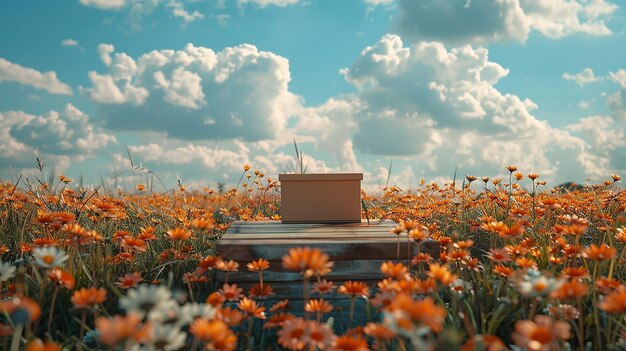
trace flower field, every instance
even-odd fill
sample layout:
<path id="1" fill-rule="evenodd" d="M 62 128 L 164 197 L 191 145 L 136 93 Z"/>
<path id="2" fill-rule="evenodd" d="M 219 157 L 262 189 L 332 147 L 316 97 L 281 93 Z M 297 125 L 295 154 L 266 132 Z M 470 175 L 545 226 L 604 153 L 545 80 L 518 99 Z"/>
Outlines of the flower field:
<path id="1" fill-rule="evenodd" d="M 626 348 L 626 191 L 619 190 L 620 177 L 612 174 L 603 184 L 555 189 L 542 181 L 539 174 L 523 174 L 514 165 L 503 168 L 502 179 L 468 177 L 448 185 L 422 184 L 415 190 L 389 186 L 374 194 L 363 192 L 364 218 L 393 219 L 399 223 L 389 236 L 405 233 L 417 245 L 427 239 L 439 240 L 441 251 L 437 258 L 423 253 L 410 257 L 399 250 L 397 260 L 384 263 L 379 268 L 386 278 L 371 286 L 358 281 L 333 282 L 325 276 L 335 268 L 328 255 L 319 249 L 296 245 L 283 256 L 282 266 L 313 282 L 303 294 L 304 310 L 285 300 L 270 304 L 268 300 L 274 293 L 270 284 L 263 282 L 263 272 L 270 267 L 265 257 L 250 257 L 249 262 L 237 262 L 218 256 L 215 249 L 222 233 L 236 220 L 254 221 L 280 218 L 280 184 L 245 164 L 238 187 L 220 192 L 209 188 L 191 190 L 180 182 L 177 189 L 159 193 L 139 179 L 131 193 L 105 187 L 83 187 L 65 176 L 25 179 L 0 184 L 0 348 L 4 350 L 247 350 L 553 350 L 604 350 Z M 348 324 L 326 316 L 337 307 L 325 297 L 332 291 L 350 299 Z M 221 278 L 236 270 L 258 271 L 259 283 L 246 292 L 234 281 Z M 353 318 L 359 312 L 366 320 Z"/>

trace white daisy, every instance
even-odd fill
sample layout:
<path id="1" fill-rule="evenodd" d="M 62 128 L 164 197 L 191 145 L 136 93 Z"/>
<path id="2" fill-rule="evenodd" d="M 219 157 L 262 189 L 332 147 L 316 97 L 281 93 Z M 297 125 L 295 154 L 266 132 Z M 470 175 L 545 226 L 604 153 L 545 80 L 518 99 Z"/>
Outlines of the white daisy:
<path id="1" fill-rule="evenodd" d="M 13 277 L 16 270 L 16 267 L 12 265 L 13 264 L 7 262 L 7 263 L 0 261 L 0 282 L 3 282 L 8 280 L 12 278 Z"/>
<path id="2" fill-rule="evenodd" d="M 187 337 L 186 333 L 182 332 L 180 328 L 174 325 L 169 324 L 165 325 L 156 324 L 152 326 L 150 342 L 146 343 L 144 350 L 156 351 L 158 350 L 169 351 L 178 350 L 185 346 Z"/>
<path id="3" fill-rule="evenodd" d="M 163 310 L 174 309 L 173 305 L 178 305 L 176 301 L 172 299 L 172 295 L 170 290 L 161 286 L 155 286 L 141 285 L 134 289 L 129 289 L 127 295 L 120 298 L 120 306 L 128 313 L 135 312 L 142 318 L 146 317 L 150 320 L 163 314 Z"/>
<path id="4" fill-rule="evenodd" d="M 197 318 L 210 319 L 214 317 L 216 311 L 214 307 L 210 305 L 206 304 L 196 303 L 186 303 L 180 310 L 180 322 L 185 325 L 190 323 Z"/>
<path id="5" fill-rule="evenodd" d="M 51 268 L 62 267 L 65 262 L 69 258 L 64 251 L 52 246 L 47 246 L 33 249 L 33 256 L 37 265 L 43 268 Z"/>

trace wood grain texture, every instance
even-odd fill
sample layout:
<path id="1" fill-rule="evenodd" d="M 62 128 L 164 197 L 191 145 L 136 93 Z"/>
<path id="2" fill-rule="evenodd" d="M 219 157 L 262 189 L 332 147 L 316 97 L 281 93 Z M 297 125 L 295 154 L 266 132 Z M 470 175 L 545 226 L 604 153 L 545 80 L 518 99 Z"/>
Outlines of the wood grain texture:
<path id="1" fill-rule="evenodd" d="M 285 270 L 282 266 L 282 258 L 294 247 L 312 247 L 319 248 L 330 257 L 334 264 L 332 272 L 323 278 L 334 282 L 338 285 L 348 280 L 365 281 L 373 287 L 383 276 L 379 268 L 384 261 L 397 261 L 398 237 L 390 232 L 398 223 L 388 220 L 349 224 L 285 224 L 278 221 L 244 222 L 234 222 L 218 243 L 218 254 L 225 259 L 234 260 L 240 263 L 240 271 L 228 273 L 228 282 L 237 284 L 247 290 L 258 282 L 258 272 L 247 272 L 246 263 L 262 257 L 270 261 L 270 268 L 263 273 L 264 281 L 272 286 L 276 294 L 273 298 L 296 298 L 302 295 L 302 276 L 298 273 Z M 439 255 L 439 241 L 428 240 L 421 243 L 421 251 L 428 253 L 436 259 Z M 400 260 L 406 263 L 409 250 L 407 237 L 404 233 L 400 238 Z M 418 253 L 418 245 L 411 241 L 410 251 L 412 256 Z M 218 281 L 224 282 L 225 273 L 219 272 Z"/>

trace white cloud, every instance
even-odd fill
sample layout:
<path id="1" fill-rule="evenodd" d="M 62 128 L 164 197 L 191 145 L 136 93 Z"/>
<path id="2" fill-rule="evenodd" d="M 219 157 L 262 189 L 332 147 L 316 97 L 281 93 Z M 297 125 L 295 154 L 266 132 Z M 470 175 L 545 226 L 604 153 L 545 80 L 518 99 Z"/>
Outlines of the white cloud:
<path id="1" fill-rule="evenodd" d="M 266 7 L 267 6 L 273 6 L 284 7 L 297 4 L 300 0 L 237 0 L 238 4 L 242 5 L 250 3 L 257 5 L 262 8 Z"/>
<path id="2" fill-rule="evenodd" d="M 626 71 L 623 69 L 621 69 L 616 72 L 610 72 L 609 75 L 610 79 L 614 82 L 618 84 L 622 89 L 626 89 Z"/>
<path id="3" fill-rule="evenodd" d="M 79 0 L 81 4 L 88 6 L 91 6 L 96 7 L 102 9 L 111 10 L 118 9 L 126 5 L 128 1 L 124 0 Z"/>
<path id="4" fill-rule="evenodd" d="M 585 140 L 586 146 L 585 151 L 579 155 L 580 162 L 584 165 L 585 173 L 590 176 L 597 178 L 601 178 L 606 177 L 617 169 L 626 170 L 626 141 L 623 128 L 615 123 L 614 119 L 608 116 L 589 116 L 581 119 L 578 123 L 567 126 L 567 129 L 573 132 Z"/>
<path id="5" fill-rule="evenodd" d="M 270 52 L 259 51 L 255 46 L 247 45 L 226 48 L 219 52 L 189 44 L 182 50 L 162 50 L 149 52 L 135 59 L 123 53 L 114 53 L 114 46 L 103 44 L 99 46 L 100 56 L 108 69 L 108 73 L 100 74 L 92 71 L 88 74 L 93 87 L 81 88 L 82 92 L 98 103 L 108 126 L 113 129 L 148 130 L 167 132 L 172 137 L 191 140 L 241 138 L 250 141 L 273 139 L 285 131 L 288 118 L 292 116 L 300 106 L 300 98 L 288 91 L 288 84 L 290 80 L 289 64 L 286 59 Z"/>
<path id="6" fill-rule="evenodd" d="M 173 16 L 182 19 L 185 25 L 194 21 L 199 20 L 204 18 L 203 14 L 196 10 L 190 13 L 185 9 L 182 2 L 174 0 L 171 0 L 167 6 L 171 8 Z"/>
<path id="7" fill-rule="evenodd" d="M 44 89 L 53 94 L 72 95 L 72 90 L 70 86 L 58 80 L 56 72 L 52 71 L 45 72 L 43 73 L 31 68 L 24 67 L 18 64 L 0 58 L 0 81 L 13 81 L 25 85 L 30 85 L 38 89 Z"/>
<path id="8" fill-rule="evenodd" d="M 598 36 L 609 35 L 613 32 L 606 26 L 604 19 L 609 18 L 612 14 L 618 10 L 618 6 L 607 1 L 603 0 L 553 0 L 549 1 L 541 0 L 521 0 L 520 2 L 528 18 L 531 27 L 546 36 L 553 39 L 557 39 L 577 33 L 583 33 Z"/>
<path id="9" fill-rule="evenodd" d="M 494 85 L 508 74 L 508 70 L 488 59 L 488 49 L 465 46 L 448 49 L 441 43 L 423 42 L 407 47 L 397 35 L 386 35 L 380 41 L 364 50 L 351 68 L 341 70 L 347 81 L 356 87 L 357 92 L 352 98 L 352 121 L 357 127 L 352 140 L 356 149 L 366 154 L 403 158 L 428 171 L 428 175 L 452 174 L 455 167 L 485 174 L 500 174 L 504 164 L 515 164 L 522 169 L 533 169 L 546 177 L 566 174 L 562 170 L 582 172 L 584 164 L 578 157 L 584 152 L 585 142 L 568 131 L 555 128 L 533 116 L 532 111 L 539 107 L 531 101 L 498 91 Z"/>
<path id="10" fill-rule="evenodd" d="M 588 109 L 590 106 L 591 105 L 589 101 L 583 100 L 582 100 L 578 103 L 578 107 L 582 109 Z"/>
<path id="11" fill-rule="evenodd" d="M 581 72 L 574 74 L 565 73 L 562 75 L 563 79 L 568 80 L 575 81 L 580 87 L 590 83 L 597 82 L 602 79 L 595 76 L 591 68 L 585 68 Z"/>
<path id="12" fill-rule="evenodd" d="M 184 1 L 172 0 L 83 0 L 79 1 L 84 5 L 91 6 L 106 10 L 126 10 L 128 11 L 126 20 L 132 30 L 141 30 L 144 17 L 153 13 L 155 9 L 162 5 L 170 9 L 173 17 L 181 19 L 185 25 L 197 20 L 203 19 L 204 15 L 197 10 L 191 12 L 186 9 Z"/>
<path id="13" fill-rule="evenodd" d="M 67 38 L 69 39 L 65 39 L 61 41 L 62 46 L 77 46 L 79 45 L 78 41 L 74 40 L 75 39 Z"/>
<path id="14" fill-rule="evenodd" d="M 525 42 L 531 30 L 535 30 L 552 39 L 556 39 L 579 33 L 591 35 L 608 35 L 612 33 L 604 21 L 608 19 L 619 9 L 616 5 L 604 0 L 487 0 L 462 2 L 454 1 L 424 0 L 426 1 L 400 0 L 396 24 L 401 33 L 408 39 L 415 41 L 424 40 L 435 40 L 453 44 L 481 43 L 511 40 Z"/>
<path id="15" fill-rule="evenodd" d="M 62 112 L 51 111 L 43 115 L 33 115 L 20 111 L 12 111 L 0 112 L 0 136 L 3 141 L 0 147 L 0 164 L 5 168 L 9 165 L 20 168 L 28 167 L 34 165 L 34 153 L 38 150 L 44 160 L 58 168 L 67 168 L 71 161 L 79 161 L 93 154 L 109 145 L 117 143 L 116 137 L 91 124 L 89 117 L 73 105 L 68 103 Z"/>
<path id="16" fill-rule="evenodd" d="M 392 4 L 396 0 L 364 0 L 365 4 L 366 4 L 370 6 L 387 6 Z"/>
<path id="17" fill-rule="evenodd" d="M 618 84 L 621 89 L 607 97 L 607 103 L 616 118 L 622 121 L 626 122 L 626 70 L 621 69 L 616 72 L 610 72 L 609 77 L 614 83 Z"/>

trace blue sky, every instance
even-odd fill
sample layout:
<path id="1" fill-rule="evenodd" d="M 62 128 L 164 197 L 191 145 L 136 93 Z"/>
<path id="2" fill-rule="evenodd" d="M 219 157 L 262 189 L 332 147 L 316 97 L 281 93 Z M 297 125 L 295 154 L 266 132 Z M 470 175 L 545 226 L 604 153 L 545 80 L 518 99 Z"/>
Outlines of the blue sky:
<path id="1" fill-rule="evenodd" d="M 461 174 L 496 177 L 504 175 L 507 164 L 515 164 L 524 172 L 538 172 L 549 182 L 601 180 L 626 169 L 626 44 L 626 14 L 620 2 L 608 0 L 413 1 L 409 0 L 124 0 L 12 1 L 0 1 L 0 179 L 10 180 L 33 169 L 36 153 L 59 173 L 98 182 L 121 172 L 120 180 L 129 182 L 132 173 L 126 153 L 128 147 L 135 162 L 159 174 L 172 187 L 178 172 L 185 182 L 214 186 L 218 182 L 235 183 L 244 162 L 273 176 L 294 166 L 293 138 L 308 157 L 310 172 L 363 171 L 368 185 L 384 184 L 388 165 L 393 160 L 392 183 L 413 187 L 421 180 L 444 181 L 458 168 Z"/>

